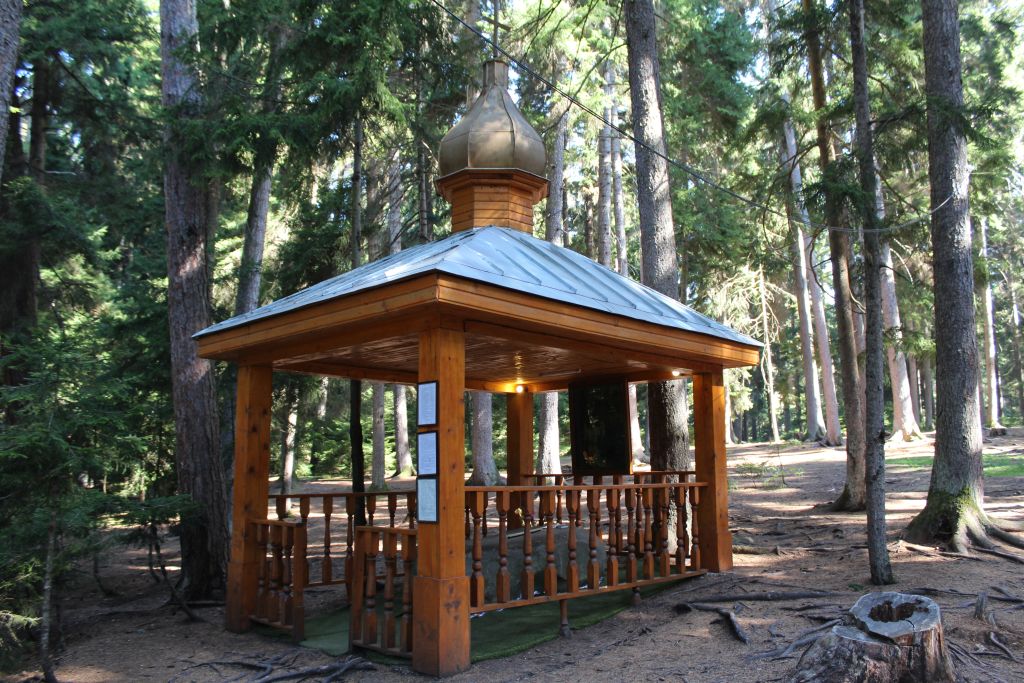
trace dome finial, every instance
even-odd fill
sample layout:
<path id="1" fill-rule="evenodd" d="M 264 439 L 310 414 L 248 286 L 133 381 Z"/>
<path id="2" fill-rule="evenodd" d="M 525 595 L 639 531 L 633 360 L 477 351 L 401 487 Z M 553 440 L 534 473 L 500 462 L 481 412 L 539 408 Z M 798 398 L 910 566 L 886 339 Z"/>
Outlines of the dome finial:
<path id="1" fill-rule="evenodd" d="M 506 62 L 496 59 L 483 63 L 483 89 L 465 115 L 441 140 L 439 154 L 440 177 L 437 182 L 438 191 L 452 204 L 453 230 L 489 225 L 502 225 L 532 232 L 532 205 L 547 195 L 546 156 L 543 141 L 517 108 L 507 90 L 509 67 Z M 469 199 L 476 196 L 486 197 L 479 205 Z M 506 195 L 510 204 L 503 209 Z"/>

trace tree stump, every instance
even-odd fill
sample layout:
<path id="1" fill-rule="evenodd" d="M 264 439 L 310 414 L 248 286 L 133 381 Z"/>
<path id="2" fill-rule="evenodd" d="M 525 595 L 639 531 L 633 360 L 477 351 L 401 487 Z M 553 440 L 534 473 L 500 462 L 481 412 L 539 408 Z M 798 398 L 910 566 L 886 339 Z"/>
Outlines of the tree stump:
<path id="1" fill-rule="evenodd" d="M 952 663 L 945 645 L 939 607 L 934 601 L 926 597 L 889 592 L 864 595 L 853 606 L 842 624 L 834 626 L 830 633 L 816 641 L 803 655 L 791 680 L 796 683 L 938 683 L 955 681 Z"/>

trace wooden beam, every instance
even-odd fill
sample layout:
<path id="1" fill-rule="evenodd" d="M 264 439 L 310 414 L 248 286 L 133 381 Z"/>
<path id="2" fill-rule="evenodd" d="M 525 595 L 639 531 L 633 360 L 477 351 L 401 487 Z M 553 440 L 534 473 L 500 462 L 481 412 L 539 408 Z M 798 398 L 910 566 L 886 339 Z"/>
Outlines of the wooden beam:
<path id="1" fill-rule="evenodd" d="M 235 439 L 234 476 L 232 499 L 232 531 L 226 602 L 226 625 L 228 630 L 239 632 L 247 630 L 250 625 L 250 615 L 255 612 L 260 559 L 251 521 L 267 517 L 268 473 L 270 454 L 270 429 L 272 398 L 272 369 L 268 365 L 257 366 L 242 366 L 238 367 Z"/>
<path id="2" fill-rule="evenodd" d="M 756 364 L 759 360 L 760 348 L 707 335 L 668 327 L 561 302 L 553 301 L 491 285 L 442 274 L 439 278 L 438 301 L 454 314 L 461 312 L 465 317 L 543 334 L 566 335 L 567 330 L 572 332 L 571 338 L 643 352 L 659 354 L 678 359 L 684 368 L 687 361 L 727 367 L 736 367 Z"/>
<path id="3" fill-rule="evenodd" d="M 727 474 L 725 439 L 725 389 L 721 369 L 715 372 L 695 374 L 693 378 L 694 402 L 694 431 L 696 480 L 707 484 L 706 488 L 700 490 L 700 498 L 696 518 L 700 555 L 701 567 L 713 572 L 729 571 L 732 567 L 732 540 L 729 528 Z"/>
<path id="4" fill-rule="evenodd" d="M 507 394 L 507 483 L 512 486 L 529 484 L 534 482 L 524 480 L 524 475 L 534 474 L 534 454 L 533 443 L 534 427 L 533 394 L 527 391 Z M 508 522 L 510 528 L 518 528 L 522 526 L 522 519 L 517 515 L 510 515 Z M 519 494 L 513 494 L 511 508 L 515 510 L 520 508 Z"/>
<path id="5" fill-rule="evenodd" d="M 417 381 L 417 374 L 398 370 L 352 366 L 324 361 L 309 361 L 305 362 L 284 363 L 276 364 L 273 368 L 278 371 L 321 376 L 366 380 L 409 385 L 415 385 Z"/>
<path id="6" fill-rule="evenodd" d="M 374 289 L 332 299 L 228 329 L 198 337 L 197 342 L 200 357 L 237 361 L 245 350 L 259 349 L 274 352 L 276 345 L 292 343 L 303 335 L 325 336 L 325 329 L 345 333 L 344 326 L 381 318 L 395 318 L 397 313 L 410 312 L 436 301 L 437 289 L 437 274 L 428 274 Z M 278 355 L 271 359 L 253 358 L 245 362 L 269 360 L 283 357 Z M 407 328 L 406 332 L 414 332 L 416 328 Z"/>
<path id="7" fill-rule="evenodd" d="M 447 676 L 466 670 L 470 665 L 469 581 L 466 575 L 464 523 L 464 460 L 465 438 L 464 417 L 465 352 L 464 333 L 460 330 L 435 328 L 421 333 L 419 339 L 419 382 L 437 381 L 437 427 L 420 427 L 420 431 L 438 430 L 437 467 L 437 523 L 420 521 L 417 527 L 417 574 L 414 581 L 413 602 L 413 667 L 416 671 L 434 676 Z"/>

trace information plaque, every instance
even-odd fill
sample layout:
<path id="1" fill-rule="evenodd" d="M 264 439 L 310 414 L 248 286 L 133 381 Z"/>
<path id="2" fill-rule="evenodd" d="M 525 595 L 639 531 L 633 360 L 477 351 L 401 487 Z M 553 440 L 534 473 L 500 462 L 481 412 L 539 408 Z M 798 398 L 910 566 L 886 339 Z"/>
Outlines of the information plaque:
<path id="1" fill-rule="evenodd" d="M 437 381 L 431 381 L 418 384 L 417 393 L 417 422 L 419 427 L 430 426 L 436 426 L 438 423 L 437 408 L 437 401 L 438 385 Z"/>
<path id="2" fill-rule="evenodd" d="M 417 433 L 417 473 L 420 475 L 437 475 L 437 467 L 438 432 L 434 431 Z"/>
<path id="3" fill-rule="evenodd" d="M 417 480 L 417 523 L 437 523 L 438 519 L 438 481 L 436 477 L 422 477 Z"/>

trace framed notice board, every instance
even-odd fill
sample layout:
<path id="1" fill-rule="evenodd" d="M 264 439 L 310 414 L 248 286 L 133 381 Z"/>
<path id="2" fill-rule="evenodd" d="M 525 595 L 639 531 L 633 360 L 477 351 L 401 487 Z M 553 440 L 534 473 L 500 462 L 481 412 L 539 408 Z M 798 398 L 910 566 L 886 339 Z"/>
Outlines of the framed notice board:
<path id="1" fill-rule="evenodd" d="M 569 391 L 571 453 L 573 473 L 579 475 L 599 475 L 630 474 L 632 470 L 632 450 L 630 437 L 628 399 L 628 384 L 625 379 L 596 382 L 582 382 L 570 384 Z"/>

